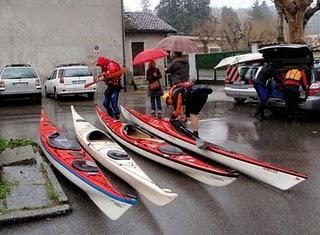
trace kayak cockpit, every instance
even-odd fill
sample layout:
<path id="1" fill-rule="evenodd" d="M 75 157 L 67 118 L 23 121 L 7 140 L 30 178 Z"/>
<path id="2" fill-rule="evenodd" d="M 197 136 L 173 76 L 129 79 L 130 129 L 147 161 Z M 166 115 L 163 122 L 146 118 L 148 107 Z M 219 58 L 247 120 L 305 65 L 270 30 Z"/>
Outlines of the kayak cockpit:
<path id="1" fill-rule="evenodd" d="M 71 150 L 80 151 L 81 149 L 80 145 L 74 140 L 69 138 L 62 134 L 56 131 L 52 133 L 52 134 L 48 136 L 47 141 L 50 146 L 54 148 L 67 150 Z"/>
<path id="2" fill-rule="evenodd" d="M 107 134 L 103 132 L 98 130 L 95 130 L 91 132 L 87 135 L 87 139 L 89 142 L 94 141 L 110 141 L 110 139 Z"/>
<path id="3" fill-rule="evenodd" d="M 165 154 L 176 155 L 181 155 L 185 153 L 179 148 L 175 146 L 165 143 L 166 144 L 163 144 L 158 147 L 159 151 Z"/>
<path id="4" fill-rule="evenodd" d="M 92 161 L 80 159 L 77 159 L 72 162 L 72 166 L 81 171 L 90 172 L 98 172 L 98 166 Z"/>
<path id="5" fill-rule="evenodd" d="M 152 136 L 143 131 L 137 127 L 136 126 L 127 124 L 123 128 L 123 132 L 124 130 L 125 134 L 134 138 L 152 138 Z"/>

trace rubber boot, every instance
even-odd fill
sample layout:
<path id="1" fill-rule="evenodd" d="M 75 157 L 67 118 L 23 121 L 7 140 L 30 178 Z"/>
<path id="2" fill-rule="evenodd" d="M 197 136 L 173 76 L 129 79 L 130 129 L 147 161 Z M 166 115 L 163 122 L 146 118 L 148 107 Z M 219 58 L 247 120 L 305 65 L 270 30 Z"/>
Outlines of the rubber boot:
<path id="1" fill-rule="evenodd" d="M 158 110 L 157 113 L 157 117 L 158 119 L 162 119 L 162 110 Z"/>
<path id="2" fill-rule="evenodd" d="M 110 117 L 114 118 L 114 113 L 112 108 L 108 108 L 107 112 Z"/>
<path id="3" fill-rule="evenodd" d="M 120 113 L 116 113 L 118 114 L 114 114 L 114 118 L 117 120 L 121 119 L 120 118 Z"/>

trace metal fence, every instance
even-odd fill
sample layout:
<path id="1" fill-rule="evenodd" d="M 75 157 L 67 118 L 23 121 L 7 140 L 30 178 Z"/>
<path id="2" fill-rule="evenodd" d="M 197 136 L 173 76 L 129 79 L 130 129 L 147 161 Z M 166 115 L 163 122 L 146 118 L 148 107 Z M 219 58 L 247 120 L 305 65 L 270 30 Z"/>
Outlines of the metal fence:
<path id="1" fill-rule="evenodd" d="M 196 82 L 199 83 L 212 83 L 216 82 L 218 83 L 224 80 L 225 74 L 225 70 L 214 70 L 214 67 L 223 59 L 227 57 L 232 56 L 249 53 L 252 51 L 250 50 L 240 50 L 238 51 L 227 51 L 218 53 L 202 54 L 197 54 L 195 57 L 197 76 Z"/>

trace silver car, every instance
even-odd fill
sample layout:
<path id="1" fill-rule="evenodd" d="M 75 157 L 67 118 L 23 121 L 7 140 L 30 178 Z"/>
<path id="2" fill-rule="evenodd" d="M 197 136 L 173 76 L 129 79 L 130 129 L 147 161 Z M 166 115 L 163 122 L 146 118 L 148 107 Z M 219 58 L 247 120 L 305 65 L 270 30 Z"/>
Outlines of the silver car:
<path id="1" fill-rule="evenodd" d="M 309 86 L 306 92 L 301 89 L 300 101 L 298 105 L 299 109 L 306 110 L 320 110 L 320 70 L 319 66 L 315 65 L 313 55 L 311 51 L 308 46 L 304 45 L 292 44 L 286 44 L 282 45 L 277 45 L 266 47 L 259 49 L 259 52 L 262 53 L 265 60 L 273 63 L 278 67 L 278 71 L 284 73 L 290 69 L 299 66 L 304 66 Z M 268 105 L 272 110 L 276 111 L 275 108 L 285 108 L 285 101 L 283 95 L 277 89 L 273 90 L 278 95 L 273 95 L 272 91 L 269 100 Z"/>
<path id="2" fill-rule="evenodd" d="M 40 79 L 36 71 L 31 65 L 27 64 L 11 64 L 5 66 L 0 72 L 0 98 L 15 97 L 29 97 L 37 101 L 41 101 L 41 84 Z"/>

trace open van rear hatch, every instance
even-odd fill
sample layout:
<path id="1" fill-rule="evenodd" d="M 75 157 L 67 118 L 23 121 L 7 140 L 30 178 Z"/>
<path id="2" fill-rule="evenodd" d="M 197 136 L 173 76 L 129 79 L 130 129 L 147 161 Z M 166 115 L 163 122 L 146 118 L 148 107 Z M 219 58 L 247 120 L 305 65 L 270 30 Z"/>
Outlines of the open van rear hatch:
<path id="1" fill-rule="evenodd" d="M 304 65 L 313 66 L 314 62 L 313 54 L 312 53 L 308 46 L 304 45 L 294 44 L 280 44 L 282 45 L 278 45 L 270 46 L 259 49 L 259 52 L 262 53 L 264 59 L 269 62 L 282 66 L 291 66 Z"/>

